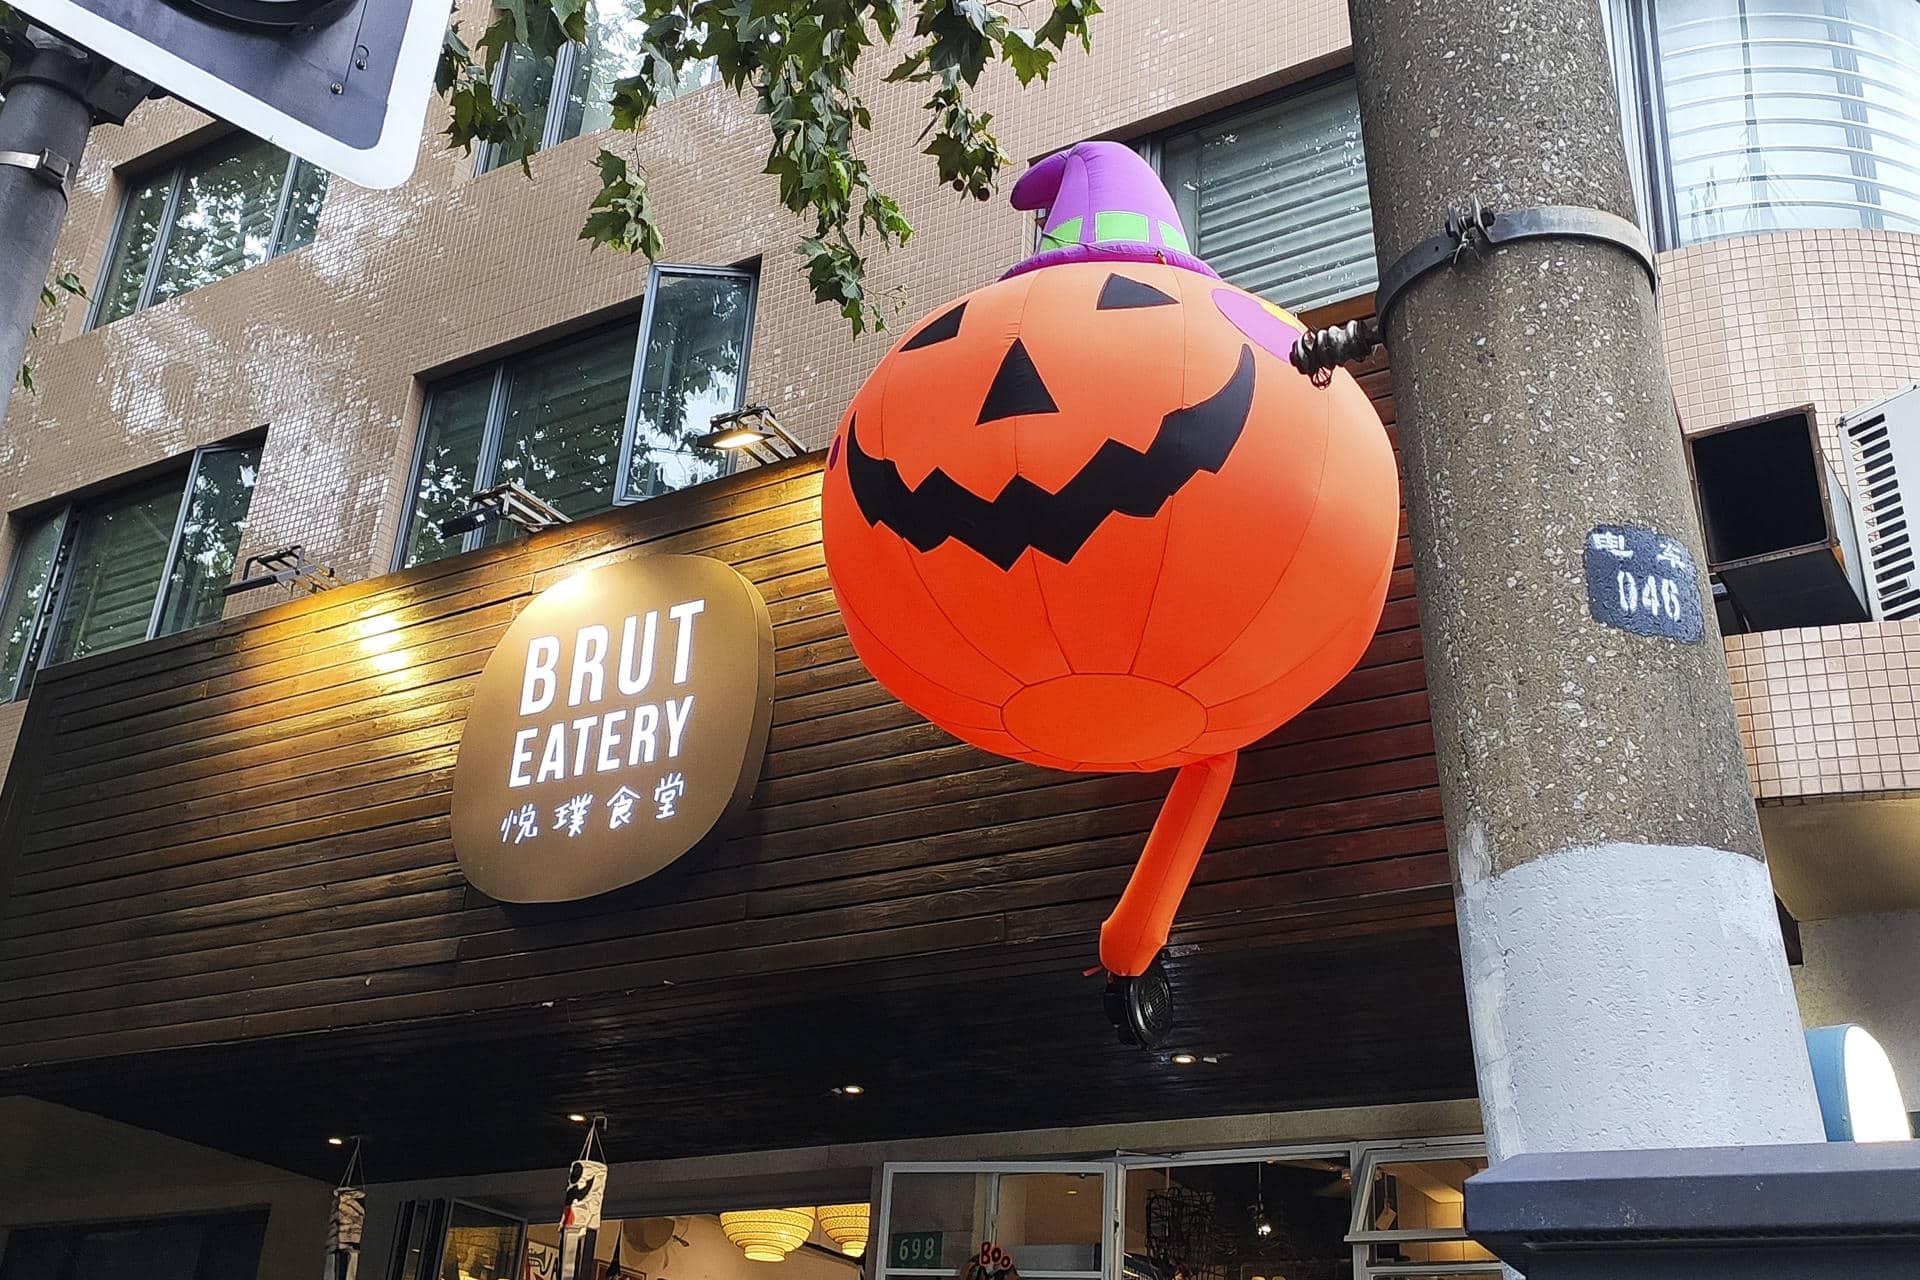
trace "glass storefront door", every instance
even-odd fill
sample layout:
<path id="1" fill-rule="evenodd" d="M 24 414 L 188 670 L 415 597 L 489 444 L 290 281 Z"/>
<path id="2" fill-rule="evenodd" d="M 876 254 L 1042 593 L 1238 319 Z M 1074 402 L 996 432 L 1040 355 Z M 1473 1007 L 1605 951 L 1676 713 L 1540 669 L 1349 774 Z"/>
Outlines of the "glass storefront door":
<path id="1" fill-rule="evenodd" d="M 1116 1167 L 1110 1162 L 1010 1164 L 899 1164 L 887 1166 L 881 1202 L 880 1280 L 969 1280 L 970 1265 L 987 1247 L 996 1247 L 1023 1280 L 1105 1280 L 1104 1260 L 1110 1255 L 1117 1187 Z M 990 1261 L 986 1270 L 1005 1269 Z"/>
<path id="2" fill-rule="evenodd" d="M 1354 1245 L 1356 1278 L 1401 1277 L 1410 1280 L 1450 1280 L 1501 1273 L 1501 1265 L 1490 1253 L 1466 1237 L 1463 1220 L 1465 1180 L 1488 1167 L 1483 1142 L 1459 1142 L 1370 1147 L 1360 1150 L 1355 1176 L 1350 1238 Z"/>
<path id="3" fill-rule="evenodd" d="M 526 1221 L 458 1200 L 417 1200 L 403 1205 L 389 1275 L 392 1280 L 514 1280 L 521 1272 L 522 1252 L 526 1242 Z"/>
<path id="4" fill-rule="evenodd" d="M 1487 1167 L 1483 1143 L 1464 1138 L 1400 1144 L 1343 1144 L 1038 1164 L 901 1164 L 886 1166 L 883 1182 L 880 1280 L 989 1280 L 1007 1265 L 971 1266 L 984 1246 L 993 1246 L 1021 1280 L 1463 1280 L 1500 1272 L 1498 1261 L 1465 1237 L 1461 1214 L 1465 1179 Z"/>

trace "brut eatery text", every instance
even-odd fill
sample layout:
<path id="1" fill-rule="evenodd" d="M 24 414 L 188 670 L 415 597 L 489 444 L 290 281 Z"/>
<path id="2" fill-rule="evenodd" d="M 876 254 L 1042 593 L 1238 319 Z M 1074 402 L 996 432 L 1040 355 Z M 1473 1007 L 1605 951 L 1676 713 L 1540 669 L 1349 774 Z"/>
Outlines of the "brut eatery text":
<path id="1" fill-rule="evenodd" d="M 655 660 L 662 647 L 662 611 L 657 609 L 623 618 L 616 643 L 612 627 L 596 623 L 583 625 L 573 634 L 570 654 L 558 635 L 538 635 L 528 642 L 519 707 L 522 718 L 564 711 L 550 722 L 522 728 L 515 735 L 508 777 L 509 788 L 582 777 L 678 757 L 695 702 L 694 693 L 674 694 L 691 679 L 696 619 L 706 610 L 705 598 L 678 602 L 664 610 L 672 655 L 671 679 L 664 681 L 666 662 Z M 572 714 L 587 707 L 589 714 Z"/>
<path id="2" fill-rule="evenodd" d="M 558 902 L 589 897 L 641 881 L 695 847 L 749 800 L 760 769 L 772 713 L 773 635 L 766 603 L 752 584 L 722 560 L 695 555 L 641 553 L 580 570 L 537 593 L 501 636 L 474 686 L 455 768 L 451 815 L 456 856 L 469 880 L 484 893 L 506 902 Z"/>

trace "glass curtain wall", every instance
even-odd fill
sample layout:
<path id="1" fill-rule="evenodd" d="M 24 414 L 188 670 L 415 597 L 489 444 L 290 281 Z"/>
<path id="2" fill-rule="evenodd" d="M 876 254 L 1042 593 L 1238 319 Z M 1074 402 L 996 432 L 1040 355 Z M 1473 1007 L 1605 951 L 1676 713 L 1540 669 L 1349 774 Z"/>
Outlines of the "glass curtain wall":
<path id="1" fill-rule="evenodd" d="M 1615 68 L 1631 99 L 1636 75 L 1651 76 L 1656 130 L 1649 140 L 1663 181 L 1665 240 L 1678 246 L 1743 234 L 1816 227 L 1920 232 L 1920 5 L 1911 0 L 1654 0 L 1614 16 L 1615 26 L 1632 22 L 1651 46 L 1646 66 Z"/>

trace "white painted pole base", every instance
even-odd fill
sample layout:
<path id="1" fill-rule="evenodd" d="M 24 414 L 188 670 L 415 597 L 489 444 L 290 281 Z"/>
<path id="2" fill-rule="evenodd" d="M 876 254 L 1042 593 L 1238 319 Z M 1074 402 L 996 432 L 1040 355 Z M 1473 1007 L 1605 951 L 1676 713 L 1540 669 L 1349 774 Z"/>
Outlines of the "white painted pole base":
<path id="1" fill-rule="evenodd" d="M 1760 859 L 1710 848 L 1623 844 L 1568 848 L 1490 876 L 1485 850 L 1461 849 L 1458 918 L 1485 1127 L 1494 1159 L 1524 1152 L 1815 1142 L 1824 1140 L 1767 868 Z"/>

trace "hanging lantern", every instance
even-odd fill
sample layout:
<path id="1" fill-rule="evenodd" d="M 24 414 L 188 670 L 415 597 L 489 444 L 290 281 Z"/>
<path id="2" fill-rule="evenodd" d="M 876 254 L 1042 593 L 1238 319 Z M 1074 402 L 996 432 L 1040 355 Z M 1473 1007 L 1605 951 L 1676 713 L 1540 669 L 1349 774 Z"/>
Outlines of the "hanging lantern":
<path id="1" fill-rule="evenodd" d="M 719 1215 L 721 1227 L 727 1239 L 741 1249 L 749 1260 L 763 1262 L 781 1262 L 789 1252 L 800 1247 L 811 1234 L 815 1221 L 815 1210 L 808 1208 L 789 1208 L 726 1212 Z"/>
<path id="2" fill-rule="evenodd" d="M 357 1280 L 364 1225 L 366 1195 L 361 1157 L 361 1138 L 353 1138 L 354 1146 L 340 1184 L 334 1191 L 332 1209 L 329 1220 L 325 1259 L 325 1280 Z"/>
<path id="3" fill-rule="evenodd" d="M 863 1256 L 867 1247 L 870 1224 L 870 1205 L 863 1203 L 819 1207 L 817 1214 L 821 1228 L 846 1256 L 858 1258 Z"/>
<path id="4" fill-rule="evenodd" d="M 597 1234 L 601 1224 L 608 1169 L 605 1150 L 597 1140 L 606 1123 L 604 1116 L 596 1116 L 591 1120 L 580 1154 L 570 1166 L 559 1226 L 560 1259 L 559 1280 L 590 1280 L 594 1273 Z M 600 1147 L 598 1159 L 594 1158 L 596 1147 Z"/>

